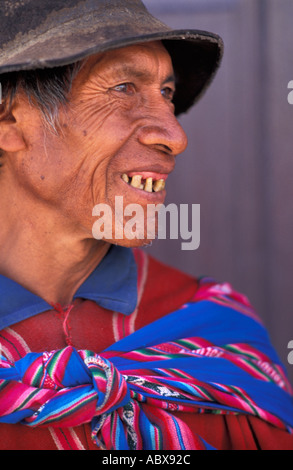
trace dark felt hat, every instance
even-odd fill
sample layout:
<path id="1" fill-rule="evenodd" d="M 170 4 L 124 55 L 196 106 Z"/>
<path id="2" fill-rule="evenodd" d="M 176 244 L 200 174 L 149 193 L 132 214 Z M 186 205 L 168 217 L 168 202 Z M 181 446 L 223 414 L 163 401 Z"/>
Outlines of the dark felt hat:
<path id="1" fill-rule="evenodd" d="M 75 62 L 92 54 L 148 41 L 162 40 L 171 55 L 176 76 L 176 95 L 174 101 L 177 115 L 188 110 L 209 85 L 219 65 L 222 56 L 223 46 L 221 38 L 214 34 L 197 30 L 173 30 L 151 15 L 140 0 L 1 0 L 0 7 L 0 74 L 7 72 L 60 66 Z"/>

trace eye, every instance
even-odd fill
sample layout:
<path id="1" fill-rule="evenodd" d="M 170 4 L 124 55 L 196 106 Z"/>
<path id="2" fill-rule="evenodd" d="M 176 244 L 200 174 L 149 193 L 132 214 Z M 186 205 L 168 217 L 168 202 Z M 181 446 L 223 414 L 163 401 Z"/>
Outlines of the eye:
<path id="1" fill-rule="evenodd" d="M 173 98 L 174 98 L 175 90 L 170 87 L 166 87 L 161 90 L 161 92 L 162 96 L 167 100 L 172 102 Z"/>
<path id="2" fill-rule="evenodd" d="M 122 93 L 129 95 L 131 95 L 135 92 L 135 88 L 133 84 L 131 83 L 123 83 L 118 85 L 116 85 L 111 89 L 117 92 Z"/>

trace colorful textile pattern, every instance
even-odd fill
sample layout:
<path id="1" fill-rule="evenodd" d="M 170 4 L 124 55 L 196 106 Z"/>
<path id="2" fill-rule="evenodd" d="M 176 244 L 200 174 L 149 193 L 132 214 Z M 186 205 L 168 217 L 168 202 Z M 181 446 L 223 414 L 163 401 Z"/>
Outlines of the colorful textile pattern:
<path id="1" fill-rule="evenodd" d="M 91 422 L 92 428 L 92 438 L 99 448 L 111 450 L 171 450 L 214 449 L 199 436 L 192 434 L 187 425 L 174 416 L 173 410 L 187 413 L 244 414 L 256 416 L 277 427 L 292 432 L 293 424 L 293 408 L 292 391 L 279 360 L 269 342 L 266 332 L 244 299 L 231 291 L 229 285 L 212 286 L 206 281 L 202 286 L 195 299 L 178 310 L 144 327 L 119 341 L 100 354 L 86 350 L 78 350 L 70 345 L 62 350 L 40 353 L 30 353 L 13 364 L 1 355 L 0 372 L 0 423 L 21 423 L 26 426 L 71 427 Z"/>

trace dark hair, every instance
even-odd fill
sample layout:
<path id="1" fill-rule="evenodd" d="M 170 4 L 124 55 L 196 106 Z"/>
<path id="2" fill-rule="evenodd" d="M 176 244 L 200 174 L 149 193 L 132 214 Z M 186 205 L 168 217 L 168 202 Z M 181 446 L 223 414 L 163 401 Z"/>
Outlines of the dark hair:
<path id="1" fill-rule="evenodd" d="M 41 111 L 45 121 L 56 133 L 58 126 L 58 113 L 60 106 L 67 104 L 67 97 L 72 85 L 73 80 L 81 66 L 82 62 L 78 62 L 61 67 L 33 70 L 27 71 L 13 72 L 0 75 L 0 80 L 2 88 L 2 105 L 0 105 L 0 120 L 10 112 L 17 91 L 21 89 L 26 94 L 32 105 L 37 106 Z"/>

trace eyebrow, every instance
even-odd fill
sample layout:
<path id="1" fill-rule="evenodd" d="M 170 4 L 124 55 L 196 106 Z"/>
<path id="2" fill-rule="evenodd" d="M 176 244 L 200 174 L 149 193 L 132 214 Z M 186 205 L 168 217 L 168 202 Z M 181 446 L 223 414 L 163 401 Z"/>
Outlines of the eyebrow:
<path id="1" fill-rule="evenodd" d="M 127 76 L 132 76 L 138 79 L 143 79 L 146 81 L 152 81 L 153 78 L 152 73 L 146 70 L 141 70 L 136 68 L 132 66 L 129 66 L 125 64 L 120 64 L 118 65 L 111 70 L 113 70 L 115 74 L 119 75 L 121 74 Z M 162 84 L 164 84 L 176 81 L 175 76 L 172 72 L 167 78 L 163 80 Z"/>

